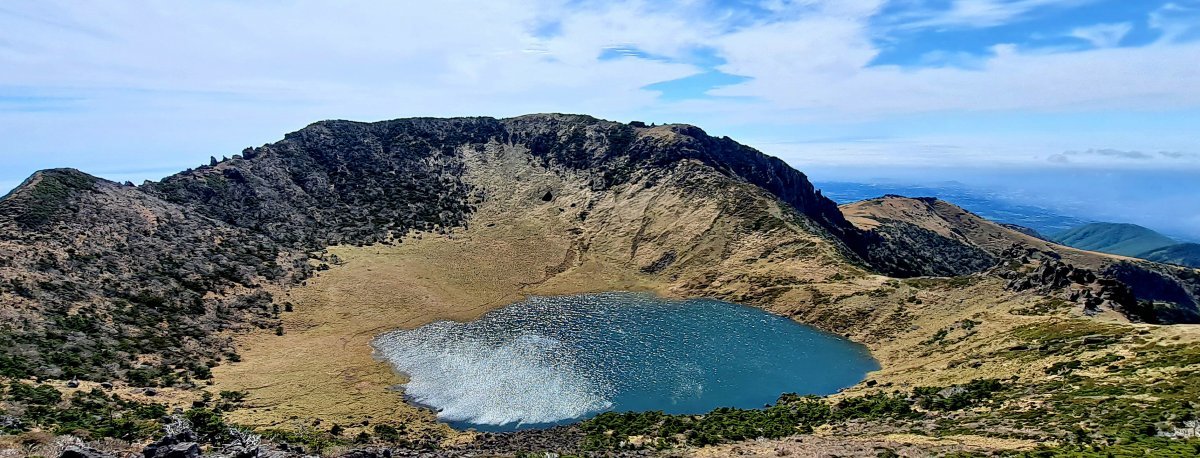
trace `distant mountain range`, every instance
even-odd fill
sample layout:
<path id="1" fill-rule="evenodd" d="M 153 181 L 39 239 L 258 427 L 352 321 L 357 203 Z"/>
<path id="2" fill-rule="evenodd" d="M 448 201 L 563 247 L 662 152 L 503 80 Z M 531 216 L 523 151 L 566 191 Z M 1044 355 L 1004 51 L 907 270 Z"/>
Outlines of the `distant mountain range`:
<path id="1" fill-rule="evenodd" d="M 1077 248 L 1145 259 L 1160 262 L 1196 267 L 1200 267 L 1200 243 L 1182 243 L 1145 227 L 1124 223 L 1090 223 L 1054 235 L 1051 239 L 1056 242 Z"/>
<path id="2" fill-rule="evenodd" d="M 879 183 L 834 182 L 815 182 L 824 196 L 841 204 L 845 204 L 872 199 L 887 195 L 930 196 L 953 202 L 961 207 L 1003 226 L 1026 234 L 1076 248 L 1126 256 L 1191 267 L 1200 267 L 1200 243 L 1182 242 L 1142 226 L 1124 223 L 1094 222 L 1080 218 L 1061 214 L 1053 210 L 1037 206 L 1014 203 L 995 193 L 972 188 L 954 181 L 938 185 L 910 185 Z"/>

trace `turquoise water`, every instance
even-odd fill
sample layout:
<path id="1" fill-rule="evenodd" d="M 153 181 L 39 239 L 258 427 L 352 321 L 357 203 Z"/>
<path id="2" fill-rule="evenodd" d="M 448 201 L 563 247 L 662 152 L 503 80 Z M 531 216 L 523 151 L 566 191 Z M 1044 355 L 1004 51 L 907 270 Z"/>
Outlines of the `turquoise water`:
<path id="1" fill-rule="evenodd" d="M 458 428 L 498 431 L 543 427 L 580 420 L 607 410 L 630 411 L 661 410 L 670 413 L 703 413 L 719 407 L 759 408 L 786 392 L 825 395 L 854 384 L 878 366 L 863 346 L 757 309 L 721 301 L 703 299 L 679 301 L 632 293 L 606 293 L 569 296 L 537 297 L 491 312 L 471 323 L 439 322 L 411 330 L 398 330 L 378 336 L 373 342 L 377 355 L 411 378 L 403 390 L 411 401 L 437 410 L 439 418 Z"/>

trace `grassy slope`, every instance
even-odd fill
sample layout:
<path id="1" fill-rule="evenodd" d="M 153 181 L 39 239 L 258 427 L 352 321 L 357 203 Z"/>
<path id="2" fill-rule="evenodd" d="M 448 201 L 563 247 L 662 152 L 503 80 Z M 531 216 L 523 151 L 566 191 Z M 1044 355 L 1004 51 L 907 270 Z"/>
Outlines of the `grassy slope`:
<path id="1" fill-rule="evenodd" d="M 978 246 L 993 255 L 997 255 L 1014 244 L 1021 244 L 1041 250 L 1060 253 L 1066 261 L 1079 266 L 1096 269 L 1113 262 L 1128 259 L 1122 256 L 1084 250 L 1044 240 L 984 219 L 951 203 L 939 200 L 928 202 L 917 199 L 898 197 L 890 197 L 857 202 L 840 207 L 850 221 L 861 228 L 868 229 L 878 226 L 881 221 L 896 220 L 911 223 L 949 238 Z"/>

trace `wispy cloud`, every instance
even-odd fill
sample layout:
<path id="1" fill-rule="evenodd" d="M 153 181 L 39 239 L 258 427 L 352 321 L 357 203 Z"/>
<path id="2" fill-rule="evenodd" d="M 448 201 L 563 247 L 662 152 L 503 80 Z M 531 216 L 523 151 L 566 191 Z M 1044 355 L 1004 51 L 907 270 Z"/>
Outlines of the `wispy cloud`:
<path id="1" fill-rule="evenodd" d="M 1093 2 L 1096 0 L 954 0 L 944 7 L 944 2 L 933 2 L 939 7 L 918 7 L 898 16 L 895 22 L 900 26 L 906 28 L 939 27 L 991 27 L 1007 23 L 1047 8 L 1062 8 L 1078 6 Z"/>
<path id="2" fill-rule="evenodd" d="M 1118 46 L 1121 42 L 1129 33 L 1133 27 L 1131 23 L 1098 24 L 1093 26 L 1077 28 L 1071 31 L 1071 36 L 1086 41 L 1099 48 L 1106 48 Z"/>

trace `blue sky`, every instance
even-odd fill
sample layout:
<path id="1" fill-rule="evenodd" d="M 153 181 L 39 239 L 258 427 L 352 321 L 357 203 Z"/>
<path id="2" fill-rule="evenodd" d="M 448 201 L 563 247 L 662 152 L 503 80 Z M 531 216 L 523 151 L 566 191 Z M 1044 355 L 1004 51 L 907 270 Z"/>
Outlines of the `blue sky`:
<path id="1" fill-rule="evenodd" d="M 1043 186 L 1047 206 L 1088 197 L 1087 179 L 1065 190 L 1052 177 L 1137 175 L 1138 179 L 1105 181 L 1105 189 L 1131 187 L 1108 198 L 1107 208 L 1129 208 L 1129 220 L 1176 232 L 1199 233 L 1200 190 L 1200 106 L 1200 0 L 693 0 L 684 2 L 557 0 L 469 2 L 454 0 L 422 4 L 376 1 L 97 1 L 13 0 L 0 5 L 0 190 L 10 188 L 38 168 L 72 166 L 118 181 L 151 179 L 274 140 L 313 121 L 334 118 L 376 120 L 410 116 L 515 115 L 533 112 L 574 112 L 622 121 L 685 122 L 748 143 L 822 179 L 905 177 L 910 180 L 985 181 L 990 170 L 1026 193 Z M 1133 191 L 1158 173 L 1174 185 L 1161 199 Z"/>

